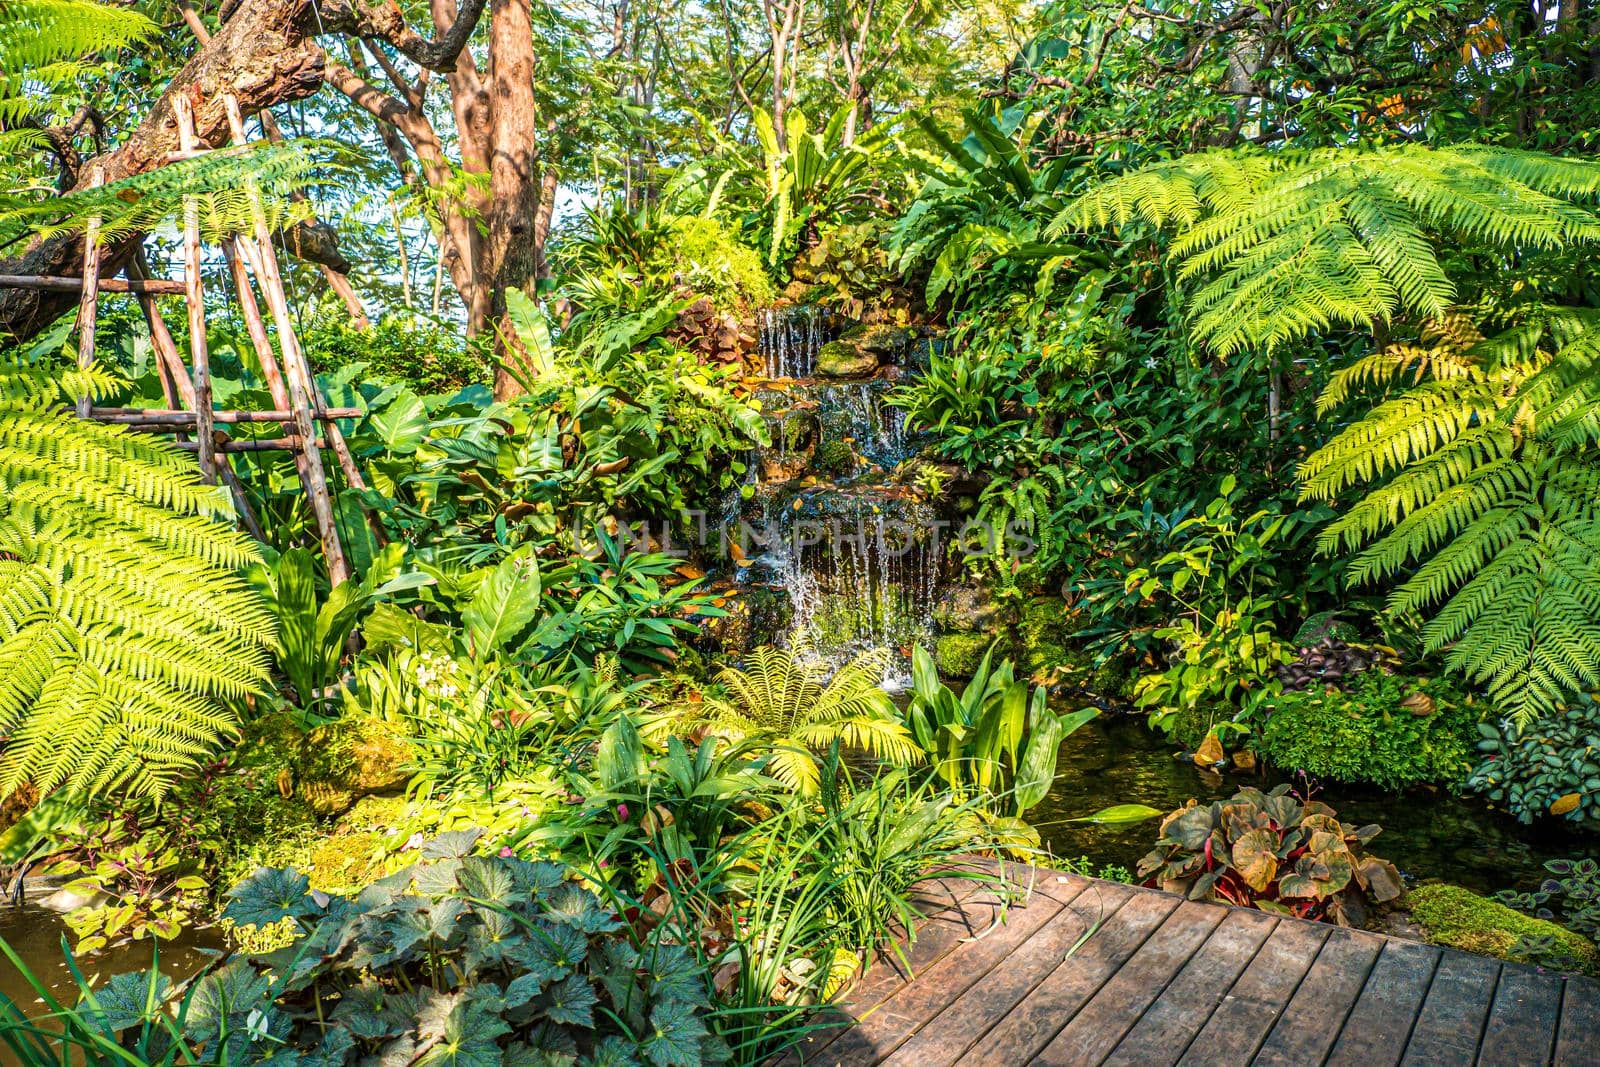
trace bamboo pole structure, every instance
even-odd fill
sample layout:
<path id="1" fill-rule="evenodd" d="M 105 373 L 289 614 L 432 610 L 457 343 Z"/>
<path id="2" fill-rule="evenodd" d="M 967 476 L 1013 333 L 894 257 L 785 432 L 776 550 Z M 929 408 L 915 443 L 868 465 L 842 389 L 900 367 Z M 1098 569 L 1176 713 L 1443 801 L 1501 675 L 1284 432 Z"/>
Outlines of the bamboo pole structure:
<path id="1" fill-rule="evenodd" d="M 97 214 L 88 220 L 84 240 L 84 262 L 77 322 L 79 334 L 78 365 L 80 370 L 87 371 L 93 367 L 95 360 L 95 341 L 100 269 L 100 255 L 99 240 L 100 218 Z M 79 417 L 86 417 L 92 403 L 92 398 L 86 384 L 84 391 L 77 399 L 76 407 Z M 89 184 L 92 188 L 104 183 L 103 167 L 95 166 L 91 172 Z"/>
<path id="2" fill-rule="evenodd" d="M 184 282 L 165 279 L 148 279 L 136 280 L 100 277 L 95 284 L 99 292 L 124 293 L 143 295 L 182 295 L 187 292 Z M 78 293 L 86 287 L 82 277 L 51 276 L 47 275 L 32 276 L 0 274 L 0 288 L 15 288 Z"/>
<path id="3" fill-rule="evenodd" d="M 197 413 L 185 408 L 157 409 L 139 409 L 108 407 L 97 407 L 90 410 L 89 416 L 97 421 L 134 426 L 175 424 L 194 425 Z M 217 424 L 283 423 L 294 421 L 294 412 L 286 410 L 247 411 L 239 410 L 218 410 L 213 413 L 213 422 Z M 358 418 L 362 412 L 356 408 L 339 408 L 312 415 L 315 420 L 326 421 L 341 418 Z"/>
<path id="4" fill-rule="evenodd" d="M 291 388 L 299 378 L 314 413 L 324 412 L 325 406 L 288 316 L 287 300 L 283 285 L 281 272 L 269 229 L 259 205 L 259 197 L 252 187 L 250 194 L 256 209 L 254 242 L 240 240 L 237 245 L 245 251 L 251 267 L 261 281 L 278 330 L 285 368 L 289 372 Z M 349 485 L 357 490 L 366 488 L 362 474 L 338 427 L 329 422 L 326 431 L 327 440 Z M 236 146 L 246 144 L 242 115 L 236 98 L 230 94 L 224 97 L 231 134 Z"/>
<path id="5" fill-rule="evenodd" d="M 197 454 L 201 477 L 210 483 L 216 479 L 215 440 L 212 419 L 212 392 L 207 344 L 201 262 L 198 203 L 191 197 L 185 201 L 183 240 L 185 267 L 186 298 L 195 402 Z M 195 147 L 196 141 L 192 104 L 184 93 L 179 93 L 172 98 L 181 148 L 187 152 Z"/>
<path id="6" fill-rule="evenodd" d="M 279 345 L 301 453 L 305 458 L 306 488 L 323 543 L 330 580 L 335 587 L 351 575 L 338 533 L 313 418 L 315 388 L 298 347 L 264 209 L 255 184 L 247 182 L 246 193 L 251 203 L 254 231 L 253 240 L 241 237 L 235 245 L 251 262 L 277 328 Z M 230 95 L 224 98 L 232 137 L 236 144 L 245 144 L 243 119 L 236 99 Z M 330 439 L 335 427 L 329 422 Z"/>
<path id="7" fill-rule="evenodd" d="M 259 188 L 249 182 L 245 190 L 253 212 L 253 234 L 235 234 L 222 245 L 237 290 L 244 320 L 275 407 L 265 411 L 217 411 L 214 407 L 205 321 L 199 200 L 185 198 L 183 225 L 184 280 L 153 279 L 141 250 L 127 266 L 127 279 L 103 278 L 97 240 L 98 218 L 89 223 L 83 277 L 0 275 L 0 287 L 79 293 L 79 368 L 94 366 L 98 297 L 103 291 L 137 296 L 151 336 L 166 409 L 94 407 L 90 396 L 77 397 L 72 406 L 79 416 L 131 429 L 175 435 L 178 448 L 196 453 L 202 479 L 212 483 L 221 481 L 232 495 L 240 523 L 260 541 L 264 534 L 229 459 L 230 453 L 291 452 L 317 522 L 331 579 L 336 585 L 351 576 L 341 543 L 321 449 L 333 449 L 351 487 L 365 489 L 364 480 L 338 425 L 340 419 L 361 417 L 359 407 L 331 408 L 322 397 L 298 341 Z M 185 296 L 191 360 L 187 367 L 154 297 L 181 293 Z M 209 150 L 197 147 L 193 102 L 181 93 L 173 102 L 181 149 L 173 157 L 191 158 Z M 279 423 L 284 434 L 278 438 L 234 440 L 217 430 L 218 425 Z M 224 96 L 235 152 L 247 149 L 242 116 L 235 97 Z M 259 285 L 276 328 L 278 359 L 253 286 Z M 366 518 L 381 542 L 384 533 L 375 515 Z M 90 180 L 100 185 L 104 175 L 97 169 Z"/>
<path id="8" fill-rule="evenodd" d="M 294 452 L 303 450 L 303 440 L 294 434 L 280 438 L 260 439 L 226 439 L 213 446 L 218 453 L 240 453 L 286 451 Z M 176 448 L 187 451 L 196 451 L 198 446 L 197 442 L 192 441 L 176 442 Z M 320 438 L 315 440 L 318 447 L 324 446 L 325 442 Z"/>
<path id="9" fill-rule="evenodd" d="M 150 295 L 140 294 L 137 298 L 149 329 L 156 354 L 164 394 L 170 407 L 194 411 L 194 394 L 193 383 L 184 364 L 174 339 L 155 301 Z M 142 247 L 129 264 L 129 274 L 137 279 L 147 277 L 148 271 Z"/>

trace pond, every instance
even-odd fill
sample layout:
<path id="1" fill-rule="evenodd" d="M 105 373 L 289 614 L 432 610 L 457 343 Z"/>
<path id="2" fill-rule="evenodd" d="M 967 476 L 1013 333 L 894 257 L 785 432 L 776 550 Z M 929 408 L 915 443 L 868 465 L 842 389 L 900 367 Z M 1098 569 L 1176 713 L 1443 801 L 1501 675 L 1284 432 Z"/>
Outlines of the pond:
<path id="1" fill-rule="evenodd" d="M 1087 724 L 1063 742 L 1056 783 L 1049 797 L 1027 815 L 1053 853 L 1065 857 L 1087 856 L 1097 864 L 1119 864 L 1132 871 L 1156 838 L 1157 820 L 1122 827 L 1065 822 L 1118 803 L 1142 803 L 1166 812 L 1193 798 L 1204 803 L 1226 798 L 1246 784 L 1268 789 L 1287 778 L 1241 774 L 1219 775 L 1173 757 L 1179 746 L 1150 731 L 1141 720 L 1128 716 L 1105 716 Z M 1600 853 L 1600 840 L 1557 823 L 1527 827 L 1478 798 L 1456 796 L 1444 789 L 1418 788 L 1399 796 L 1374 789 L 1330 784 L 1315 795 L 1334 808 L 1342 821 L 1383 826 L 1370 851 L 1393 862 L 1411 882 L 1442 879 L 1487 895 L 1503 889 L 1531 890 L 1542 880 L 1544 860 Z"/>
<path id="2" fill-rule="evenodd" d="M 76 985 L 62 953 L 61 938 L 71 934 L 60 913 L 31 902 L 19 908 L 6 903 L 0 906 L 0 937 L 17 953 L 56 999 L 69 1006 L 77 1001 Z M 180 977 L 195 972 L 208 958 L 203 950 L 221 947 L 222 939 L 217 931 L 209 929 L 185 930 L 177 939 L 160 943 L 160 966 L 163 973 Z M 152 951 L 150 941 L 122 945 L 78 962 L 86 977 L 99 983 L 114 974 L 147 969 L 151 965 Z M 0 957 L 0 992 L 20 1006 L 27 1015 L 36 1016 L 44 1011 L 37 992 L 17 969 Z M 0 1048 L 0 1064 L 13 1062 L 6 1051 Z"/>

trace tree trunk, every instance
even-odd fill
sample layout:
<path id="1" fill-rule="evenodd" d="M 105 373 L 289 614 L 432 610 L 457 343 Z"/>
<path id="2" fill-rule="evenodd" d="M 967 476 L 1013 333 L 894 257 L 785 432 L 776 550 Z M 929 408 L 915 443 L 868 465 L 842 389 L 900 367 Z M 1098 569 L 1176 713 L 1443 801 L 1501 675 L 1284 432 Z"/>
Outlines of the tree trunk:
<path id="1" fill-rule="evenodd" d="M 495 396 L 503 399 L 522 391 L 518 379 L 532 370 L 521 362 L 520 347 L 511 343 L 512 331 L 506 317 L 506 292 L 513 288 L 530 292 L 539 270 L 544 245 L 537 224 L 543 198 L 538 149 L 538 116 L 534 88 L 535 52 L 529 0 L 492 0 L 490 11 L 489 80 L 492 95 L 491 154 L 489 169 L 489 199 L 482 214 L 486 231 L 484 273 L 491 287 L 492 315 L 499 328 Z"/>

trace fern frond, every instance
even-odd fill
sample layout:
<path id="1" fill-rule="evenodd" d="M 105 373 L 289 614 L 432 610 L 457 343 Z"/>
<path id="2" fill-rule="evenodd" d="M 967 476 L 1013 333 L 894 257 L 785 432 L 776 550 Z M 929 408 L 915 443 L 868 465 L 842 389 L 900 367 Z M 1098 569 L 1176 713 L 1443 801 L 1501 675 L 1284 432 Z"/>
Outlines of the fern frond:
<path id="1" fill-rule="evenodd" d="M 1600 164 L 1499 147 L 1471 145 L 1436 148 L 1410 144 L 1397 146 L 1249 153 L 1216 150 L 1161 163 L 1101 184 L 1068 205 L 1048 228 L 1049 235 L 1139 220 L 1180 230 L 1170 250 L 1183 280 L 1204 280 L 1193 298 L 1194 333 L 1224 356 L 1245 347 L 1273 348 L 1322 328 L 1388 322 L 1401 313 L 1438 317 L 1455 301 L 1455 291 L 1438 253 L 1439 237 L 1463 239 L 1497 248 L 1553 247 L 1600 240 L 1600 220 L 1590 206 L 1600 195 Z"/>
<path id="2" fill-rule="evenodd" d="M 239 577 L 239 568 L 257 558 L 253 543 L 219 521 L 228 513 L 216 490 L 200 483 L 188 457 L 153 439 L 76 419 L 49 406 L 48 390 L 17 382 L 26 376 L 0 365 L 0 728 L 0 796 L 28 780 L 45 792 L 59 787 L 92 794 L 119 788 L 158 797 L 237 726 L 229 703 L 261 690 L 267 679 L 266 651 L 275 629 L 259 598 Z"/>
<path id="3" fill-rule="evenodd" d="M 84 230 L 90 217 L 99 219 L 100 241 L 111 242 L 152 229 L 182 214 L 186 201 L 196 201 L 203 239 L 211 241 L 252 228 L 255 206 L 250 189 L 257 190 L 270 227 L 278 230 L 303 219 L 311 209 L 305 201 L 294 200 L 290 194 L 305 188 L 311 177 L 313 163 L 303 144 L 261 142 L 176 162 L 162 168 L 94 188 L 85 188 L 60 196 L 42 197 L 12 193 L 0 194 L 0 242 L 9 243 L 25 237 L 45 237 Z"/>
<path id="4" fill-rule="evenodd" d="M 861 748 L 893 763 L 913 762 L 920 755 L 879 684 L 891 657 L 887 650 L 871 650 L 860 655 L 829 677 L 825 664 L 804 643 L 791 650 L 765 646 L 753 650 L 744 668 L 724 667 L 717 676 L 729 699 L 712 698 L 679 710 L 679 721 L 705 726 L 726 739 L 770 753 L 769 774 L 808 796 L 817 790 L 821 775 L 809 752 L 825 750 L 836 742 Z"/>
<path id="5" fill-rule="evenodd" d="M 25 74 L 36 80 L 56 65 L 67 63 L 94 52 L 109 51 L 131 45 L 154 34 L 157 25 L 138 11 L 81 0 L 7 0 L 0 14 L 0 74 L 11 77 Z"/>
<path id="6" fill-rule="evenodd" d="M 1332 499 L 1349 487 L 1366 485 L 1367 493 L 1318 536 L 1322 550 L 1355 552 L 1346 575 L 1351 585 L 1404 575 L 1387 600 L 1392 614 L 1432 613 L 1422 632 L 1427 649 L 1445 654 L 1447 666 L 1482 684 L 1509 715 L 1523 722 L 1560 704 L 1569 694 L 1600 685 L 1600 458 L 1594 450 L 1586 357 L 1591 334 L 1560 311 L 1489 340 L 1458 315 L 1444 316 L 1425 330 L 1422 344 L 1397 346 L 1355 364 L 1331 384 L 1339 402 L 1360 385 L 1405 390 L 1374 407 L 1301 465 L 1302 497 Z M 1547 348 L 1564 341 L 1574 349 L 1573 364 Z"/>

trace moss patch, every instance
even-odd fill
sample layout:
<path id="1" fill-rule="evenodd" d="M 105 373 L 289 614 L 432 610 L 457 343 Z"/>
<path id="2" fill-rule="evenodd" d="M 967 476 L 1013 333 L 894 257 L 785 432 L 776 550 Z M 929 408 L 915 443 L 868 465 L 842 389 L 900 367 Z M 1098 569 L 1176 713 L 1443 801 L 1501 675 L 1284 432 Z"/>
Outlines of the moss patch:
<path id="1" fill-rule="evenodd" d="M 375 832 L 363 831 L 352 833 L 341 833 L 324 839 L 310 851 L 310 868 L 305 872 L 313 888 L 332 893 L 343 893 L 357 891 L 383 875 L 383 837 Z"/>
<path id="2" fill-rule="evenodd" d="M 940 675 L 944 677 L 965 679 L 972 677 L 993 640 L 990 635 L 979 633 L 953 633 L 941 635 L 935 640 L 934 659 Z"/>
<path id="3" fill-rule="evenodd" d="M 1555 923 L 1529 916 L 1456 885 L 1430 884 L 1415 889 L 1407 898 L 1413 921 L 1425 929 L 1430 943 L 1514 961 L 1591 974 L 1600 973 L 1600 951 L 1586 938 Z"/>

